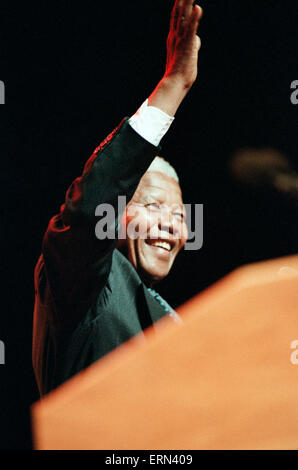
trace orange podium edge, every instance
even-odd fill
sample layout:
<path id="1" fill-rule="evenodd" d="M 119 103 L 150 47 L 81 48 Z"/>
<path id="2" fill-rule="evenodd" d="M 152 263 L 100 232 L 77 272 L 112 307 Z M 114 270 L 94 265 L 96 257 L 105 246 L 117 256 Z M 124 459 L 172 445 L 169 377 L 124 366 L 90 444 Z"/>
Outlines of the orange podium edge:
<path id="1" fill-rule="evenodd" d="M 260 449 L 298 449 L 298 255 L 242 266 L 177 309 L 183 319 L 183 325 L 174 324 L 166 318 L 158 321 L 158 335 L 149 328 L 146 340 L 136 337 L 98 361 L 32 406 L 32 424 L 35 449 L 82 449 L 137 450 Z"/>

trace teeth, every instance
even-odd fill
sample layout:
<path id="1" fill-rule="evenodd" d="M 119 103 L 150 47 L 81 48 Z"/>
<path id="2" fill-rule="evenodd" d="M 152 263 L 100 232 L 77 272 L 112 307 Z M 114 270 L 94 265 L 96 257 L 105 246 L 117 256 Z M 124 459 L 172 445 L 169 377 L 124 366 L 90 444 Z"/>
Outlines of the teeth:
<path id="1" fill-rule="evenodd" d="M 154 246 L 159 247 L 166 249 L 167 251 L 171 251 L 171 246 L 168 242 L 162 241 L 157 241 L 151 244 Z"/>

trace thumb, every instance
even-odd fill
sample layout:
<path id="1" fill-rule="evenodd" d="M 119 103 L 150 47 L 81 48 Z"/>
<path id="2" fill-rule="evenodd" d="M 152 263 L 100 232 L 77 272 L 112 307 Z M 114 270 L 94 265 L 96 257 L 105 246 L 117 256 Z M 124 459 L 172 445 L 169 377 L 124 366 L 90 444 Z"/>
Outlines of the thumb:
<path id="1" fill-rule="evenodd" d="M 195 41 L 195 48 L 199 51 L 201 47 L 201 40 L 199 36 L 197 35 L 196 34 Z"/>

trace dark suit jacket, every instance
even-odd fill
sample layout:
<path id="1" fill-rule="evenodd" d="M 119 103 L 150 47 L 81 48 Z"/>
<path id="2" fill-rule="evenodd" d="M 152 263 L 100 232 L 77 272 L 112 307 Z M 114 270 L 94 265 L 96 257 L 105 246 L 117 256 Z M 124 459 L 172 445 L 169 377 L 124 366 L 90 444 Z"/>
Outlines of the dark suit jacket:
<path id="1" fill-rule="evenodd" d="M 97 240 L 95 233 L 95 225 L 98 220 L 95 216 L 95 208 L 102 203 L 112 204 L 116 210 L 116 226 L 122 215 L 117 213 L 118 195 L 124 195 L 130 200 L 142 176 L 159 151 L 159 147 L 153 146 L 135 132 L 125 118 L 121 123 L 94 152 L 85 165 L 83 175 L 75 180 L 67 191 L 65 204 L 61 206 L 60 213 L 51 219 L 43 240 L 42 253 L 35 269 L 35 300 L 33 338 L 33 365 L 40 393 L 43 395 L 127 340 L 137 334 L 142 334 L 144 329 L 166 314 L 165 311 L 147 290 L 134 268 L 124 256 L 116 249 L 117 239 Z"/>

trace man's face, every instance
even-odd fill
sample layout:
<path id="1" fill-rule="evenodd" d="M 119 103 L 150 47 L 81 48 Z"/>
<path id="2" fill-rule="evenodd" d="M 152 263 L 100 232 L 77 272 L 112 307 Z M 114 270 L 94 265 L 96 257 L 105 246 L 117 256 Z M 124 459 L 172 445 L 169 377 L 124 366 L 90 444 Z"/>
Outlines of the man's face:
<path id="1" fill-rule="evenodd" d="M 128 258 L 135 268 L 149 283 L 163 279 L 169 272 L 178 253 L 185 243 L 187 239 L 186 215 L 182 200 L 180 185 L 174 179 L 159 171 L 148 171 L 143 177 L 132 199 L 127 207 L 126 218 Z"/>

